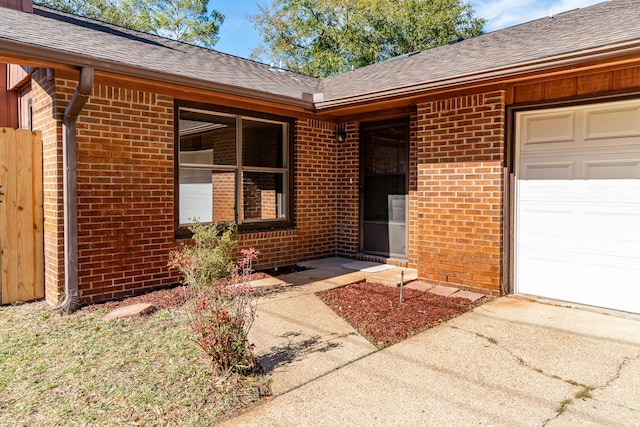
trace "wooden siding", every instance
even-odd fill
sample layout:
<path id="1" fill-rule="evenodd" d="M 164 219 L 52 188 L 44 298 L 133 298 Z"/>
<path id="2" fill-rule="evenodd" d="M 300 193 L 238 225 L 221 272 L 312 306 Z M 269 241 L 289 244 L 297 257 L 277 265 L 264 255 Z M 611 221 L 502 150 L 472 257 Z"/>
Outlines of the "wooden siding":
<path id="1" fill-rule="evenodd" d="M 517 104 L 547 101 L 611 92 L 617 92 L 640 88 L 640 68 L 626 68 L 624 69 L 597 72 L 570 77 L 526 83 L 514 84 L 513 89 L 514 93 L 513 102 Z"/>

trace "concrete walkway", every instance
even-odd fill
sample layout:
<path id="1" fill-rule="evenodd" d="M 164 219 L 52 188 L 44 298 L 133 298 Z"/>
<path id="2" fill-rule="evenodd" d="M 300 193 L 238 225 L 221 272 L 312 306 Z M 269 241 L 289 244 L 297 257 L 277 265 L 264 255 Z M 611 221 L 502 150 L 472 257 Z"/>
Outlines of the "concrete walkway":
<path id="1" fill-rule="evenodd" d="M 225 422 L 224 426 L 393 426 L 640 426 L 640 318 L 618 316 L 533 302 L 511 297 L 497 299 L 455 319 L 383 350 L 378 351 L 315 297 L 314 292 L 356 281 L 364 274 L 387 274 L 391 281 L 394 269 L 372 273 L 345 270 L 342 258 L 321 261 L 315 269 L 279 278 L 290 284 L 271 283 L 273 293 L 260 301 L 257 319 L 250 336 L 264 365 L 272 375 L 274 397 L 246 413 Z"/>

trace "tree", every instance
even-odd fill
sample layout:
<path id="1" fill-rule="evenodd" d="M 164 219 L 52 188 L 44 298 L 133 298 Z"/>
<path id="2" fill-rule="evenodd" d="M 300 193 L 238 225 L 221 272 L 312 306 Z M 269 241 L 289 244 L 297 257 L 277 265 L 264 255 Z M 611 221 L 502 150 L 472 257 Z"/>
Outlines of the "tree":
<path id="1" fill-rule="evenodd" d="M 207 11 L 208 0 L 59 0 L 36 0 L 36 3 L 62 11 L 99 20 L 132 29 L 151 33 L 181 41 L 206 47 L 213 47 L 218 40 L 219 29 L 224 20 L 224 15 L 216 10 Z"/>
<path id="2" fill-rule="evenodd" d="M 252 59 L 274 61 L 291 70 L 320 77 L 339 73 L 406 53 L 438 46 L 460 37 L 467 38 L 481 34 L 485 20 L 474 16 L 472 6 L 460 0 L 273 0 L 270 6 L 259 5 L 259 13 L 249 18 L 262 37 L 262 44 L 252 51 Z"/>

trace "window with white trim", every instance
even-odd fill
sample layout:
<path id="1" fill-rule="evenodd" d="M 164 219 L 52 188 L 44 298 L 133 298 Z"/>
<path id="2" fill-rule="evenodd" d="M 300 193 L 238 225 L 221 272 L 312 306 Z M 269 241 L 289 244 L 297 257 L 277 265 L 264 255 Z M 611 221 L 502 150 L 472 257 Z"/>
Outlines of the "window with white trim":
<path id="1" fill-rule="evenodd" d="M 276 119 L 259 115 L 240 114 L 185 106 L 179 106 L 178 110 L 178 171 L 177 206 L 178 224 L 181 229 L 196 218 L 201 222 L 237 222 L 241 229 L 264 229 L 289 226 L 291 222 L 290 189 L 290 121 Z"/>

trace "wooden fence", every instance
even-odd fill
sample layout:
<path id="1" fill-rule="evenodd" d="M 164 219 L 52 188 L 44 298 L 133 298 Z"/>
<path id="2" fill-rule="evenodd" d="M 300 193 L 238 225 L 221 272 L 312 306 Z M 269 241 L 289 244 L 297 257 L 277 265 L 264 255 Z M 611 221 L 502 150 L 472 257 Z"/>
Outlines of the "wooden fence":
<path id="1" fill-rule="evenodd" d="M 42 146 L 41 133 L 0 127 L 0 246 L 1 250 L 0 265 L 1 270 L 0 281 L 1 304 L 5 304 L 42 298 L 44 293 L 43 205 L 42 170 Z"/>

